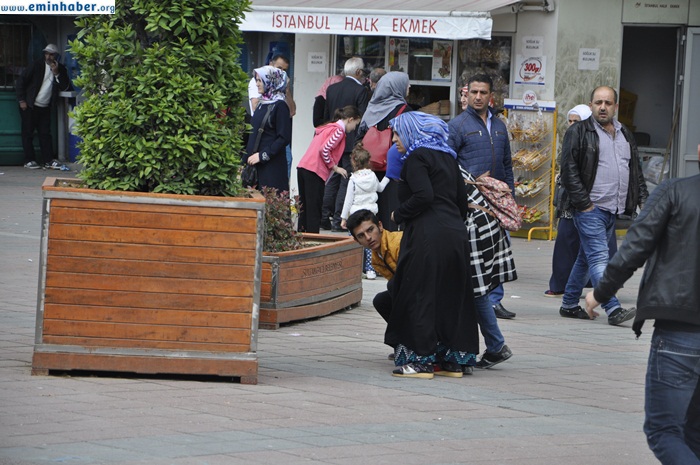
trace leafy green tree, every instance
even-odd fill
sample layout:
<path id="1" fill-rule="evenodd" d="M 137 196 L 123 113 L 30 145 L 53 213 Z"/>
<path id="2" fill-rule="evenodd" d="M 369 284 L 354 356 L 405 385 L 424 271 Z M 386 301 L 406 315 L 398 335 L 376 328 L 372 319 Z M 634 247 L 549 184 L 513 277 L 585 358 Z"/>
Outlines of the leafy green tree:
<path id="1" fill-rule="evenodd" d="M 239 195 L 242 191 L 239 175 L 243 131 L 247 131 L 242 104 L 247 93 L 247 77 L 238 62 L 242 37 L 239 27 L 242 16 L 250 7 L 249 0 L 118 0 L 115 14 L 83 16 L 75 20 L 80 32 L 70 46 L 81 67 L 81 76 L 75 81 L 87 97 L 74 111 L 78 134 L 82 137 L 80 161 L 85 167 L 79 175 L 87 186 L 95 189 L 225 196 Z"/>

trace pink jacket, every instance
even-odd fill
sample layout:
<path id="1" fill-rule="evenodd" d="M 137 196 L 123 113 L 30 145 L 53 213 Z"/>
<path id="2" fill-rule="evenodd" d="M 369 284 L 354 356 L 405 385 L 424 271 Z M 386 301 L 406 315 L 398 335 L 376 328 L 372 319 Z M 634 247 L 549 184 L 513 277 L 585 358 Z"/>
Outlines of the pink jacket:
<path id="1" fill-rule="evenodd" d="M 345 146 L 345 139 L 346 135 L 344 123 L 340 120 L 316 128 L 314 137 L 308 149 L 298 164 L 298 168 L 303 168 L 316 174 L 325 181 L 329 178 L 332 168 L 337 165 L 343 153 Z"/>

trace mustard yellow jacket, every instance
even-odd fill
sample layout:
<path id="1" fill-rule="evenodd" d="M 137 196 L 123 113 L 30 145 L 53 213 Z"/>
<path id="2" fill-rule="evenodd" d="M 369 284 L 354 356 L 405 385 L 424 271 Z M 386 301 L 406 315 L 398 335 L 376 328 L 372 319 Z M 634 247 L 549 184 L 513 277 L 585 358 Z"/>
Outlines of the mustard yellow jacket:
<path id="1" fill-rule="evenodd" d="M 400 249 L 400 244 L 403 232 L 399 231 L 392 232 L 383 229 L 379 251 L 372 251 L 372 266 L 378 273 L 388 280 L 392 279 L 396 270 Z"/>

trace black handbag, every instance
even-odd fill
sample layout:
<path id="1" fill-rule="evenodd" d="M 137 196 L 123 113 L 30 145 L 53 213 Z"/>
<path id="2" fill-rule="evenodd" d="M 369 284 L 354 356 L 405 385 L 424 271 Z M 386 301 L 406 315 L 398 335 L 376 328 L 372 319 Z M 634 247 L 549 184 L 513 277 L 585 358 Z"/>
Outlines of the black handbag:
<path id="1" fill-rule="evenodd" d="M 258 184 L 258 174 L 256 165 L 250 165 L 246 163 L 241 173 L 241 182 L 244 188 L 257 188 Z M 265 126 L 269 119 L 273 104 L 267 104 L 267 107 L 265 115 L 258 130 L 252 152 L 253 153 L 257 152 L 259 147 L 261 137 Z"/>
<path id="2" fill-rule="evenodd" d="M 243 187 L 250 188 L 256 188 L 258 183 L 257 169 L 254 165 L 250 165 L 246 164 L 241 173 L 241 180 Z"/>

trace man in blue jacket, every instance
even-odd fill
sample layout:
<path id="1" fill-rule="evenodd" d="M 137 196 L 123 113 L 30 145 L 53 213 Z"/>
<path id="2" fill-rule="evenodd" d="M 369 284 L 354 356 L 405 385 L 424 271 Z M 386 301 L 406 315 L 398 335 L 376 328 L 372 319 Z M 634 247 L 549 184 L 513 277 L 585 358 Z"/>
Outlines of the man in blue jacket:
<path id="1" fill-rule="evenodd" d="M 468 81 L 467 87 L 462 90 L 466 95 L 467 105 L 463 112 L 449 122 L 449 145 L 455 150 L 459 164 L 476 178 L 488 171 L 492 177 L 507 183 L 514 194 L 514 177 L 512 167 L 511 150 L 506 126 L 493 112 L 489 107 L 492 96 L 493 83 L 491 78 L 484 74 L 473 75 Z M 504 293 L 503 286 L 500 285 L 488 294 L 488 299 L 497 317 L 507 319 L 515 318 L 516 314 L 505 309 L 501 303 Z"/>

